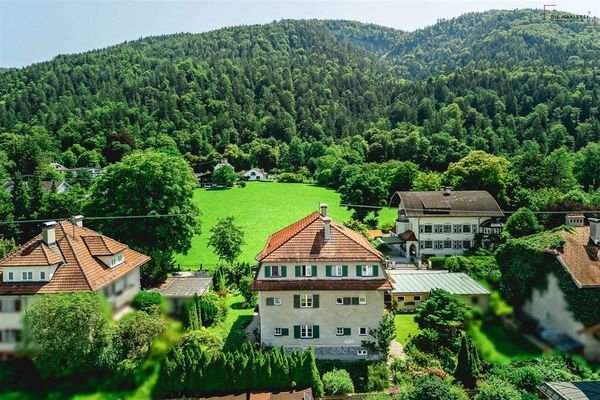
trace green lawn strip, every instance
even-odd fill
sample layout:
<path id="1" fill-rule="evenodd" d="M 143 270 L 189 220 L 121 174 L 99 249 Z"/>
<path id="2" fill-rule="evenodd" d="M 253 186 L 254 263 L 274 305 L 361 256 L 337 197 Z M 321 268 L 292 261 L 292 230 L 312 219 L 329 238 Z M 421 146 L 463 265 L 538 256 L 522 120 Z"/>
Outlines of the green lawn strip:
<path id="1" fill-rule="evenodd" d="M 479 322 L 477 321 L 472 323 L 469 329 L 469 333 L 475 342 L 478 349 L 484 359 L 491 363 L 505 363 L 511 360 L 531 358 L 542 355 L 542 352 L 524 338 L 507 330 L 500 321 L 489 321 Z"/>
<path id="2" fill-rule="evenodd" d="M 419 328 L 417 324 L 414 319 L 415 314 L 396 314 L 394 317 L 395 326 L 396 330 L 396 339 L 401 345 L 406 345 L 410 336 L 414 336 L 420 332 Z"/>
<path id="3" fill-rule="evenodd" d="M 245 233 L 245 241 L 239 261 L 254 263 L 254 258 L 262 248 L 269 235 L 318 209 L 319 203 L 328 203 L 331 219 L 342 222 L 350 218 L 352 212 L 340 205 L 340 195 L 335 191 L 314 185 L 268 182 L 248 182 L 245 188 L 236 187 L 229 189 L 216 190 L 198 189 L 194 191 L 194 199 L 201 211 L 202 233 L 193 237 L 191 250 L 186 255 L 178 254 L 175 259 L 182 269 L 198 269 L 202 263 L 204 267 L 212 270 L 219 260 L 208 245 L 210 234 L 210 228 L 221 218 L 232 216 Z M 380 211 L 380 222 L 389 224 L 394 221 L 397 213 L 395 209 L 387 208 Z"/>
<path id="4" fill-rule="evenodd" d="M 239 295 L 231 295 L 226 299 L 229 307 L 228 315 L 224 321 L 214 326 L 208 328 L 208 330 L 224 340 L 225 343 L 224 350 L 234 350 L 238 348 L 246 341 L 246 337 L 244 329 L 251 321 L 253 316 L 254 311 L 253 308 L 243 308 L 244 300 L 243 296 Z"/>

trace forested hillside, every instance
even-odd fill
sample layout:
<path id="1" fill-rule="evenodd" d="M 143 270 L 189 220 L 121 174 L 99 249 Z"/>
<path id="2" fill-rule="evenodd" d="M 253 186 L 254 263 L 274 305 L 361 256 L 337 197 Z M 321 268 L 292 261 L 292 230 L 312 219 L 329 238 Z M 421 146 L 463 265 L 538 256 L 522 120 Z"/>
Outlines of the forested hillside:
<path id="1" fill-rule="evenodd" d="M 503 179 L 498 193 L 505 204 L 530 205 L 533 194 L 516 191 L 552 188 L 564 194 L 581 185 L 591 196 L 598 185 L 599 146 L 587 144 L 600 141 L 599 103 L 600 85 L 597 62 L 600 57 L 599 33 L 585 30 L 585 23 L 546 21 L 538 10 L 474 12 L 411 33 L 349 21 L 282 21 L 265 25 L 233 27 L 202 34 L 182 34 L 147 38 L 87 53 L 57 57 L 51 61 L 3 72 L 0 84 L 0 156 L 6 166 L 0 177 L 16 173 L 31 174 L 42 161 L 58 161 L 67 166 L 104 166 L 137 149 L 153 148 L 182 153 L 197 172 L 212 168 L 211 164 L 223 154 L 240 170 L 255 166 L 289 172 L 336 188 L 352 186 L 345 178 L 359 172 L 355 169 L 343 174 L 345 166 L 390 162 L 388 169 L 398 170 L 398 161 L 411 162 L 407 177 L 388 178 L 396 172 L 377 172 L 384 183 L 384 192 L 353 199 L 371 203 L 397 189 L 415 187 L 413 181 L 421 174 L 416 188 L 434 187 L 442 181 L 464 187 L 487 184 L 478 181 L 465 184 L 464 177 L 438 174 L 476 149 L 502 157 Z M 381 167 L 368 164 L 362 170 Z"/>

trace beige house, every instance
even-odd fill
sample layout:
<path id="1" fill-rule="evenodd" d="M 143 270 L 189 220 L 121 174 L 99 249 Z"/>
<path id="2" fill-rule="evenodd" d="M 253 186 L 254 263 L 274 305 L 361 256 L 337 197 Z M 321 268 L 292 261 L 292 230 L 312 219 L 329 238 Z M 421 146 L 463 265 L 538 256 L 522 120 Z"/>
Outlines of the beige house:
<path id="1" fill-rule="evenodd" d="M 0 359 L 12 357 L 22 336 L 22 312 L 39 296 L 51 293 L 86 291 L 103 292 L 114 312 L 129 304 L 136 293 L 140 291 L 140 267 L 151 259 L 131 249 L 126 245 L 91 230 L 83 227 L 83 216 L 76 216 L 71 221 L 45 222 L 42 232 L 0 261 Z"/>
<path id="2" fill-rule="evenodd" d="M 571 310 L 556 273 L 552 272 L 547 275 L 547 284 L 545 288 L 541 289 L 534 288 L 532 295 L 524 304 L 523 311 L 537 321 L 542 329 L 541 336 L 560 350 L 573 350 L 577 348 L 581 349 L 585 358 L 596 361 L 600 361 L 600 324 L 589 326 L 585 326 L 575 318 Z M 573 227 L 573 232 L 563 231 L 559 233 L 565 240 L 563 247 L 557 250 L 548 251 L 556 256 L 558 263 L 569 274 L 575 285 L 580 290 L 589 290 L 600 291 L 600 261 L 598 256 L 600 249 L 600 219 L 588 218 L 589 226 L 584 226 L 584 217 L 577 215 L 568 215 L 566 223 Z"/>
<path id="3" fill-rule="evenodd" d="M 414 259 L 429 256 L 440 256 L 461 255 L 466 250 L 476 245 L 475 240 L 479 233 L 483 242 L 492 235 L 500 234 L 502 226 L 498 219 L 504 215 L 496 201 L 487 191 L 455 191 L 445 186 L 441 191 L 421 192 L 396 192 L 394 196 L 399 198 L 398 215 L 395 227 L 395 240 L 385 240 L 388 244 L 403 255 Z"/>
<path id="4" fill-rule="evenodd" d="M 388 272 L 392 285 L 391 295 L 393 304 L 395 309 L 401 312 L 414 312 L 416 308 L 429 297 L 430 292 L 434 289 L 443 289 L 458 296 L 470 305 L 477 307 L 484 311 L 488 310 L 490 292 L 475 280 L 466 274 L 450 272 L 443 270 L 429 270 L 409 271 L 393 270 Z"/>
<path id="5" fill-rule="evenodd" d="M 258 293 L 260 343 L 266 346 L 283 346 L 289 349 L 313 347 L 317 358 L 344 359 L 375 359 L 379 357 L 361 346 L 363 340 L 374 341 L 369 335 L 369 329 L 378 327 L 384 312 L 384 292 L 391 289 L 383 263 L 382 255 L 360 234 L 331 220 L 327 215 L 327 205 L 321 205 L 321 213 L 315 212 L 270 236 L 263 250 L 257 257 L 259 267 L 253 286 Z"/>

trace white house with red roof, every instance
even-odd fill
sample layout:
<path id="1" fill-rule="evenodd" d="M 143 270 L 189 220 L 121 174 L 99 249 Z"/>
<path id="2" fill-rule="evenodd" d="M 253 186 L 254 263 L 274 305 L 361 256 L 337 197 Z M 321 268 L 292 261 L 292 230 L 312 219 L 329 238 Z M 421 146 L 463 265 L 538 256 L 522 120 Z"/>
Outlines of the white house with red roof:
<path id="1" fill-rule="evenodd" d="M 384 291 L 392 289 L 383 265 L 383 256 L 360 234 L 330 219 L 327 215 L 327 205 L 321 205 L 321 213 L 315 212 L 271 235 L 258 257 L 259 267 L 253 286 L 258 293 L 260 342 L 266 346 L 283 346 L 288 349 L 313 347 L 317 358 L 344 359 L 377 359 L 380 355 L 363 347 L 361 341 L 374 341 L 368 331 L 378 327 L 385 309 Z"/>
<path id="2" fill-rule="evenodd" d="M 113 310 L 118 310 L 127 305 L 140 290 L 140 267 L 149 261 L 149 257 L 131 249 L 126 245 L 94 231 L 83 227 L 83 216 L 76 216 L 69 221 L 53 222 L 45 222 L 42 232 L 0 261 L 0 359 L 12 356 L 22 336 L 22 314 L 25 309 L 38 296 L 51 293 L 86 291 L 100 292 L 104 294 Z"/>

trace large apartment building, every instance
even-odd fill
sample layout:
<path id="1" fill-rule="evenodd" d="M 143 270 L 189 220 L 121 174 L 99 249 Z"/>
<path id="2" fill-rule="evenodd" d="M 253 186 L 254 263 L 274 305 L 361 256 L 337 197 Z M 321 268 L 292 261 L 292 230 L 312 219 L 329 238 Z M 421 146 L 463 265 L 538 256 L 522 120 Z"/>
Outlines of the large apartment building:
<path id="1" fill-rule="evenodd" d="M 398 215 L 395 228 L 396 241 L 389 243 L 407 257 L 414 258 L 420 258 L 424 256 L 436 256 L 459 255 L 476 244 L 475 241 L 478 237 L 484 244 L 490 236 L 500 234 L 502 227 L 500 220 L 504 215 L 495 199 L 486 191 L 455 191 L 445 186 L 441 191 L 419 192 L 398 192 L 394 195 L 399 198 Z"/>
<path id="2" fill-rule="evenodd" d="M 49 222 L 44 224 L 42 232 L 0 261 L 0 360 L 14 355 L 22 336 L 22 315 L 26 308 L 39 296 L 52 293 L 87 291 L 100 292 L 104 294 L 113 310 L 117 310 L 128 304 L 140 289 L 140 267 L 151 259 L 131 249 L 126 245 L 91 230 L 83 227 L 83 216 L 76 216 L 71 221 Z"/>
<path id="3" fill-rule="evenodd" d="M 336 359 L 376 359 L 380 355 L 370 352 L 361 345 L 363 340 L 373 341 L 369 334 L 369 329 L 378 327 L 384 312 L 384 292 L 391 289 L 383 264 L 383 257 L 362 235 L 330 219 L 327 215 L 327 205 L 321 205 L 321 212 L 315 212 L 270 236 L 264 248 L 257 257 L 259 267 L 253 286 L 258 293 L 261 343 L 266 346 L 283 346 L 289 349 L 310 347 L 314 349 L 316 357 Z"/>

